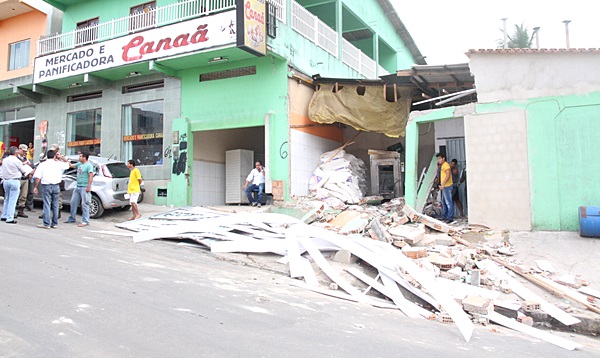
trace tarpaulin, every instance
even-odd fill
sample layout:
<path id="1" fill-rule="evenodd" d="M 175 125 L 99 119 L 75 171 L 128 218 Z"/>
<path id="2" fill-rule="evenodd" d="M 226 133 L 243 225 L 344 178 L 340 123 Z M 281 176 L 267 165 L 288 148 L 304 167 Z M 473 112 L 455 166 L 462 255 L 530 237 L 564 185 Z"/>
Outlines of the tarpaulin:
<path id="1" fill-rule="evenodd" d="M 398 100 L 394 102 L 389 102 L 385 99 L 383 86 L 375 86 L 339 85 L 337 92 L 334 92 L 335 84 L 323 84 L 314 94 L 309 105 L 308 115 L 311 120 L 318 123 L 331 124 L 337 122 L 349 125 L 358 130 L 382 133 L 390 137 L 399 137 L 405 135 L 406 122 L 410 111 L 411 100 L 409 88 L 398 88 Z M 365 90 L 362 95 L 357 92 L 358 87 Z"/>

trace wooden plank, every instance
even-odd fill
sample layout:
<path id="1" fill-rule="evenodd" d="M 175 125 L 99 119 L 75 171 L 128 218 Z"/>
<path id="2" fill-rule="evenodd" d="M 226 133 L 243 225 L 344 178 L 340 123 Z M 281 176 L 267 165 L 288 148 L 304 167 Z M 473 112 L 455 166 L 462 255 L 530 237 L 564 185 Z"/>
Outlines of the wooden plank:
<path id="1" fill-rule="evenodd" d="M 506 327 L 542 340 L 568 350 L 574 350 L 583 346 L 577 343 L 552 334 L 526 325 L 504 316 L 496 312 L 491 312 L 486 316 L 491 321 Z"/>
<path id="2" fill-rule="evenodd" d="M 307 285 L 317 287 L 321 286 L 310 262 L 307 258 L 303 257 L 300 257 L 300 263 L 302 274 L 303 277 Z"/>
<path id="3" fill-rule="evenodd" d="M 586 296 L 569 287 L 560 284 L 546 278 L 540 275 L 530 275 L 532 276 L 546 285 L 551 287 L 556 290 L 561 292 L 567 297 L 581 304 L 587 308 L 587 309 L 599 314 L 600 314 L 600 309 L 596 306 L 589 303 Z"/>
<path id="4" fill-rule="evenodd" d="M 566 325 L 573 325 L 581 322 L 580 320 L 565 312 L 542 298 L 528 289 L 501 269 L 496 263 L 490 260 L 484 260 L 482 261 L 489 273 L 496 277 L 507 281 L 513 292 L 525 300 L 531 300 L 539 302 L 542 310 Z"/>
<path id="5" fill-rule="evenodd" d="M 595 297 L 600 299 L 600 291 L 587 287 L 582 287 L 578 289 L 578 291 L 587 295 Z"/>
<path id="6" fill-rule="evenodd" d="M 359 218 L 362 214 L 363 213 L 358 211 L 352 210 L 345 210 L 328 222 L 331 225 L 341 228 L 347 225 L 347 224 L 355 219 Z"/>

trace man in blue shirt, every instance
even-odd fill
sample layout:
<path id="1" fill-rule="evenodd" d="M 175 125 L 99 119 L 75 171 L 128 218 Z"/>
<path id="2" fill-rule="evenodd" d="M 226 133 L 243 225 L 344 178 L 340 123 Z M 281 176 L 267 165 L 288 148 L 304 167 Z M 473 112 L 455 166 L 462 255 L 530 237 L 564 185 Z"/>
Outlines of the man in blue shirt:
<path id="1" fill-rule="evenodd" d="M 74 165 L 77 170 L 77 180 L 76 178 L 77 185 L 73 192 L 70 204 L 70 216 L 64 223 L 75 223 L 78 205 L 81 201 L 82 213 L 82 222 L 77 226 L 82 227 L 89 225 L 90 214 L 89 210 L 91 199 L 91 189 L 94 173 L 94 166 L 88 161 L 89 157 L 89 152 L 82 152 L 79 156 L 79 162 Z"/>

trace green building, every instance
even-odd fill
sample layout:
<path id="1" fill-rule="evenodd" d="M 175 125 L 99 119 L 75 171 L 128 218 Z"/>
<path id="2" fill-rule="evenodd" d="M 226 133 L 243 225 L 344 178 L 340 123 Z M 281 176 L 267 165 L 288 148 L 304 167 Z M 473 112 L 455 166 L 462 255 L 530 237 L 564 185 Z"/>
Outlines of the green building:
<path id="1" fill-rule="evenodd" d="M 46 0 L 64 13 L 62 32 L 39 39 L 32 84 L 21 85 L 36 99 L 36 124 L 48 120 L 48 141 L 63 144 L 68 155 L 87 149 L 93 154 L 124 160 L 132 158 L 138 162 L 147 188 L 146 197 L 151 203 L 171 205 L 217 205 L 236 202 L 242 182 L 246 175 L 247 162 L 261 161 L 266 165 L 267 191 L 277 200 L 287 200 L 292 195 L 306 194 L 310 175 L 319 162 L 322 153 L 340 146 L 352 133 L 352 129 L 334 125 L 316 125 L 307 118 L 308 105 L 314 92 L 311 75 L 350 78 L 375 78 L 415 64 L 425 64 L 423 58 L 388 0 L 336 0 L 332 1 L 256 0 L 239 1 L 227 0 L 160 0 L 143 3 L 133 0 Z M 227 152 L 236 150 L 250 154 L 227 163 Z"/>

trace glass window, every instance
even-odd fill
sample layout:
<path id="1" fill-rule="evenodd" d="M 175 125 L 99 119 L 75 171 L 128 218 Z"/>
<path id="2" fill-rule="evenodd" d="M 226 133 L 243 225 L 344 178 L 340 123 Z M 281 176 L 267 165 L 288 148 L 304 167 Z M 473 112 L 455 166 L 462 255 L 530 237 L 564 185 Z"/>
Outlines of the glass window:
<path id="1" fill-rule="evenodd" d="M 125 161 L 132 159 L 136 161 L 136 165 L 161 165 L 163 162 L 162 158 L 163 138 L 163 100 L 132 104 L 123 107 L 123 155 L 122 160 Z"/>
<path id="2" fill-rule="evenodd" d="M 26 67 L 29 65 L 30 51 L 30 40 L 28 39 L 23 41 L 15 43 L 9 45 L 9 66 L 8 70 L 14 70 Z"/>
<path id="3" fill-rule="evenodd" d="M 102 109 L 94 109 L 85 111 L 72 113 L 68 114 L 68 121 L 67 126 L 68 130 L 67 139 L 67 154 L 77 154 L 78 152 L 87 151 L 92 155 L 100 155 L 101 131 L 101 127 Z"/>
<path id="4" fill-rule="evenodd" d="M 77 23 L 76 29 L 77 31 L 77 38 L 76 43 L 79 45 L 87 44 L 95 41 L 98 37 L 99 18 L 94 18 L 88 20 Z"/>
<path id="5" fill-rule="evenodd" d="M 130 8 L 130 17 L 129 30 L 132 31 L 138 29 L 143 29 L 154 26 L 156 22 L 156 2 L 154 1 L 145 3 Z"/>

